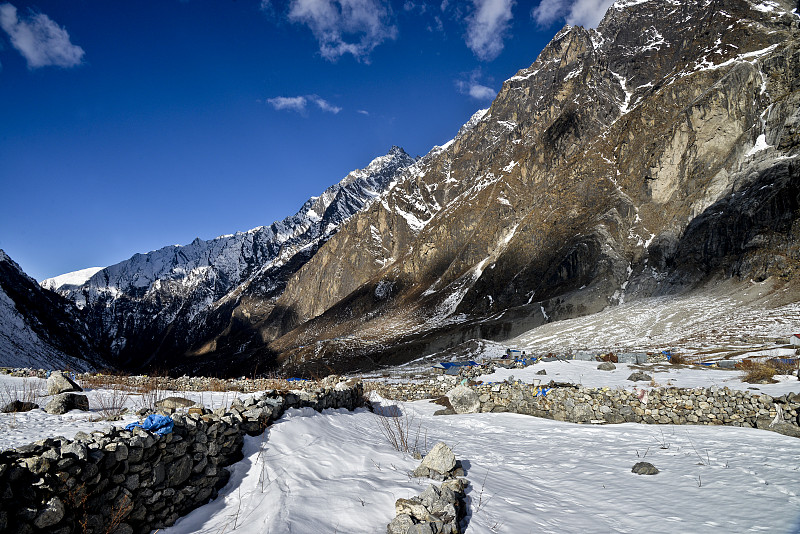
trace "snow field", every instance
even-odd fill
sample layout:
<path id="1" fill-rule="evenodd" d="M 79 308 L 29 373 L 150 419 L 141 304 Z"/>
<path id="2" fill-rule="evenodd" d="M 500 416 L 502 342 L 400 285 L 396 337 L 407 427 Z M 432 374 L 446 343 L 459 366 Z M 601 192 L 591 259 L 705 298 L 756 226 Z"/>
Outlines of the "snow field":
<path id="1" fill-rule="evenodd" d="M 746 428 L 630 424 L 595 426 L 564 423 L 515 414 L 477 414 L 433 417 L 440 407 L 421 400 L 401 406 L 420 425 L 429 449 L 439 440 L 447 442 L 464 465 L 471 484 L 467 491 L 470 514 L 466 533 L 531 533 L 535 532 L 584 533 L 666 533 L 795 532 L 800 525 L 800 499 L 797 494 L 800 472 L 798 439 Z M 164 534 L 241 532 L 245 533 L 382 532 L 394 513 L 394 500 L 419 494 L 429 481 L 411 479 L 405 474 L 419 462 L 390 448 L 374 421 L 375 415 L 367 412 L 291 410 L 268 430 L 267 438 L 246 438 L 245 460 L 234 466 L 234 475 L 217 500 L 181 519 Z M 651 461 L 661 472 L 654 476 L 635 475 L 629 470 L 639 461 Z"/>

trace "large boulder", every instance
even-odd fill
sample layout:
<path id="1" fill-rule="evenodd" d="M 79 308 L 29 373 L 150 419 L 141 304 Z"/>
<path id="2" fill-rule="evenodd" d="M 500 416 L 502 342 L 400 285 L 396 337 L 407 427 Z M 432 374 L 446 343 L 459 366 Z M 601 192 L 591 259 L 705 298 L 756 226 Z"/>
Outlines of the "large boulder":
<path id="1" fill-rule="evenodd" d="M 480 409 L 480 403 L 478 394 L 472 389 L 463 385 L 459 385 L 447 392 L 446 395 L 454 411 L 458 414 L 477 413 Z"/>
<path id="2" fill-rule="evenodd" d="M 69 392 L 79 392 L 83 391 L 81 387 L 67 376 L 60 371 L 52 371 L 47 380 L 47 395 L 56 395 Z"/>
<path id="3" fill-rule="evenodd" d="M 61 393 L 63 394 L 56 395 L 49 401 L 45 408 L 45 412 L 52 414 L 63 414 L 73 409 L 85 411 L 89 411 L 89 404 L 87 396 L 74 393 Z"/>

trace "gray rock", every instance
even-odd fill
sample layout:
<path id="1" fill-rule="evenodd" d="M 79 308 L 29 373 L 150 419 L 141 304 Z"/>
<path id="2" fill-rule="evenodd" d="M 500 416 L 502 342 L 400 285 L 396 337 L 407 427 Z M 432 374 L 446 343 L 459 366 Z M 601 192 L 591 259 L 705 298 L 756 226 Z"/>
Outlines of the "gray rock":
<path id="1" fill-rule="evenodd" d="M 407 534 L 434 534 L 434 533 L 429 523 L 420 523 L 415 525 L 414 525 L 408 529 Z"/>
<path id="2" fill-rule="evenodd" d="M 598 365 L 597 369 L 599 370 L 606 371 L 610 371 L 616 369 L 616 365 L 611 362 L 603 362 Z"/>
<path id="3" fill-rule="evenodd" d="M 447 392 L 446 395 L 453 409 L 457 414 L 476 413 L 480 410 L 480 403 L 478 394 L 472 389 L 464 385 L 460 385 Z"/>
<path id="4" fill-rule="evenodd" d="M 627 380 L 634 381 L 650 381 L 652 380 L 652 376 L 640 371 L 639 371 L 632 373 L 627 379 Z"/>
<path id="5" fill-rule="evenodd" d="M 784 422 L 776 422 L 768 417 L 759 417 L 756 421 L 756 427 L 760 429 L 769 430 L 784 435 L 792 437 L 800 437 L 800 427 Z"/>
<path id="6" fill-rule="evenodd" d="M 5 413 L 17 413 L 31 411 L 40 407 L 36 404 L 31 402 L 27 402 L 18 400 L 14 400 L 3 407 L 0 412 Z"/>
<path id="7" fill-rule="evenodd" d="M 43 509 L 38 513 L 33 521 L 34 526 L 40 529 L 48 528 L 58 523 L 64 516 L 65 512 L 64 505 L 58 497 L 52 497 L 47 503 L 44 509 Z"/>
<path id="8" fill-rule="evenodd" d="M 74 393 L 62 393 L 53 397 L 48 403 L 45 408 L 45 412 L 52 414 L 63 414 L 73 409 L 85 411 L 89 411 L 89 404 L 87 396 Z"/>
<path id="9" fill-rule="evenodd" d="M 542 369 L 538 371 L 537 370 L 536 375 L 547 375 L 547 373 L 545 369 Z"/>
<path id="10" fill-rule="evenodd" d="M 451 449 L 443 442 L 437 442 L 428 454 L 422 460 L 421 466 L 437 472 L 441 474 L 445 474 L 451 471 L 456 466 L 456 459 Z"/>
<path id="11" fill-rule="evenodd" d="M 196 404 L 195 402 L 185 398 L 176 396 L 171 396 L 157 402 L 156 405 L 157 407 L 165 409 L 171 409 L 173 410 L 193 406 Z"/>
<path id="12" fill-rule="evenodd" d="M 79 392 L 83 391 L 81 387 L 60 371 L 53 371 L 47 379 L 47 395 L 56 395 L 69 392 Z"/>
<path id="13" fill-rule="evenodd" d="M 166 478 L 168 486 L 178 486 L 187 480 L 191 474 L 193 465 L 192 459 L 188 456 L 181 456 L 167 468 L 167 473 Z"/>
<path id="14" fill-rule="evenodd" d="M 414 527 L 414 522 L 410 515 L 406 514 L 397 515 L 387 527 L 387 534 L 407 534 L 409 528 Z"/>
<path id="15" fill-rule="evenodd" d="M 84 461 L 88 458 L 88 448 L 84 443 L 80 442 L 73 442 L 65 444 L 61 448 L 61 457 L 64 458 L 69 457 L 73 457 L 79 460 Z"/>
<path id="16" fill-rule="evenodd" d="M 397 499 L 395 506 L 395 511 L 397 515 L 407 515 L 418 520 L 425 520 L 430 514 L 417 496 L 410 499 Z"/>
<path id="17" fill-rule="evenodd" d="M 655 466 L 648 462 L 639 462 L 634 465 L 631 471 L 633 473 L 641 475 L 654 475 L 659 473 L 659 470 Z"/>

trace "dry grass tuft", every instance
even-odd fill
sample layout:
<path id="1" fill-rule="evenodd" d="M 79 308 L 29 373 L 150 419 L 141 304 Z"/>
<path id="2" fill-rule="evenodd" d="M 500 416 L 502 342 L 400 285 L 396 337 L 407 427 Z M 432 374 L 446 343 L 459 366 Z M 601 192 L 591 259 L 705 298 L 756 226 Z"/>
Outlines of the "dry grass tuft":
<path id="1" fill-rule="evenodd" d="M 742 381 L 749 383 L 775 383 L 774 376 L 778 370 L 773 365 L 763 362 L 746 361 L 741 365 L 742 373 Z"/>
<path id="2" fill-rule="evenodd" d="M 688 365 L 690 362 L 685 356 L 678 354 L 671 354 L 669 362 L 673 365 Z"/>

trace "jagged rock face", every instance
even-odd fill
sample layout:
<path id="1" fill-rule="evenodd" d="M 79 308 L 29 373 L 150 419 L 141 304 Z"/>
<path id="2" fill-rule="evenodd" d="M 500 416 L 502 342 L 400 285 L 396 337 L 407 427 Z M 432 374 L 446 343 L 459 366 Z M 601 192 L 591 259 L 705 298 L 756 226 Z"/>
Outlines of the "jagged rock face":
<path id="1" fill-rule="evenodd" d="M 108 367 L 108 363 L 101 358 L 91 345 L 89 331 L 72 304 L 62 297 L 39 287 L 36 281 L 27 276 L 12 259 L 0 249 L 0 366 L 46 368 L 68 368 L 81 371 Z"/>
<path id="2" fill-rule="evenodd" d="M 324 242 L 334 235 L 342 223 L 369 204 L 390 185 L 400 171 L 414 163 L 414 159 L 396 146 L 387 155 L 377 158 L 364 169 L 355 171 L 317 197 L 309 199 L 297 214 L 271 225 L 206 241 L 197 239 L 187 246 L 171 246 L 146 254 L 137 254 L 128 260 L 101 270 L 80 286 L 64 286 L 56 289 L 82 309 L 98 343 L 119 366 L 137 369 L 147 366 L 173 369 L 190 358 L 185 370 L 200 371 L 199 366 L 208 365 L 206 372 L 225 372 L 225 364 L 214 361 L 226 334 L 248 324 L 250 314 L 265 314 L 272 309 L 274 298 L 282 293 L 288 277 L 302 266 Z"/>
<path id="3" fill-rule="evenodd" d="M 588 313 L 641 296 L 686 290 L 720 276 L 793 278 L 798 258 L 798 125 L 800 121 L 800 20 L 793 2 L 630 0 L 614 3 L 596 31 L 570 26 L 560 32 L 532 65 L 507 81 L 489 111 L 477 114 L 450 144 L 438 147 L 407 170 L 397 184 L 362 213 L 350 220 L 291 278 L 271 314 L 253 325 L 286 366 L 350 369 L 398 361 L 474 337 L 504 337 L 551 320 Z"/>

